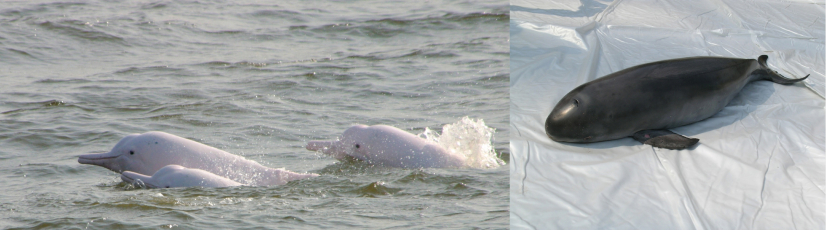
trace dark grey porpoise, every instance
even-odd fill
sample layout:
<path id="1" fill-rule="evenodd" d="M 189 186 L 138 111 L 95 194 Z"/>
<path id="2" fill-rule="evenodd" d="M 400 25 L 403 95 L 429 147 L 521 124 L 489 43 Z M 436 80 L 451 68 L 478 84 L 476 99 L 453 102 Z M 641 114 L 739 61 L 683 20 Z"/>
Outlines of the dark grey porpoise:
<path id="1" fill-rule="evenodd" d="M 767 56 L 762 54 L 757 60 L 714 57 L 694 57 L 661 61 L 640 65 L 619 71 L 579 86 L 563 97 L 548 116 L 545 125 L 546 134 L 553 140 L 563 142 L 589 143 L 631 137 L 645 144 L 668 149 L 685 149 L 697 143 L 698 139 L 690 138 L 676 134 L 666 129 L 690 124 L 710 117 L 723 109 L 739 92 L 748 83 L 759 80 L 767 80 L 784 85 L 788 85 L 808 78 L 789 79 L 768 68 L 766 64 Z"/>

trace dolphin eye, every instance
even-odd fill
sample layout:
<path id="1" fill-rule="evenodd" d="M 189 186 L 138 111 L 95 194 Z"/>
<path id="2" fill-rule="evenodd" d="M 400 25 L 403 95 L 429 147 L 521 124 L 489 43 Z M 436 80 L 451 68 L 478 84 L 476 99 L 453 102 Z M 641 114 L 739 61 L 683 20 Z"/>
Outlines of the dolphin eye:
<path id="1" fill-rule="evenodd" d="M 579 101 L 575 99 L 573 102 L 573 105 L 576 107 L 578 107 Z"/>
<path id="2" fill-rule="evenodd" d="M 356 148 L 360 148 L 360 145 L 358 144 L 355 145 Z"/>
<path id="3" fill-rule="evenodd" d="M 170 186 L 166 186 L 166 188 L 170 188 Z"/>
<path id="4" fill-rule="evenodd" d="M 134 155 L 134 151 L 131 151 L 130 149 L 130 153 L 129 151 L 130 155 Z"/>

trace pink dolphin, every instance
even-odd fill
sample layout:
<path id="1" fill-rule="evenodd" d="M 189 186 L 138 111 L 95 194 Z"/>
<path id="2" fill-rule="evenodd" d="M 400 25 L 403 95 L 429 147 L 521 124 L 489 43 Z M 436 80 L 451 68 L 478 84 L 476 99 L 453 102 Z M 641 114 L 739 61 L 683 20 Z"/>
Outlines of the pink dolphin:
<path id="1" fill-rule="evenodd" d="M 179 165 L 167 165 L 156 172 L 151 176 L 141 174 L 129 171 L 124 171 L 121 176 L 122 180 L 131 184 L 137 184 L 139 179 L 147 188 L 163 188 L 186 187 L 222 187 L 241 186 L 242 184 L 234 181 L 211 173 L 203 170 L 183 167 Z"/>
<path id="2" fill-rule="evenodd" d="M 289 181 L 319 176 L 316 174 L 305 174 L 292 172 L 287 170 L 270 168 L 236 155 L 184 138 L 162 132 L 155 131 L 142 134 L 135 134 L 129 135 L 120 140 L 109 153 L 81 155 L 78 160 L 79 163 L 97 165 L 118 172 L 130 171 L 145 175 L 151 175 L 167 165 L 178 165 L 188 168 L 200 169 L 242 184 L 253 186 L 284 185 Z"/>
<path id="3" fill-rule="evenodd" d="M 356 125 L 345 130 L 338 141 L 309 141 L 306 148 L 313 151 L 320 151 L 337 159 L 341 160 L 349 156 L 372 164 L 390 167 L 411 168 L 432 168 L 461 167 L 465 165 L 466 157 L 460 154 L 450 152 L 436 143 L 421 138 L 415 135 L 391 126 L 381 125 L 368 126 L 364 125 Z"/>

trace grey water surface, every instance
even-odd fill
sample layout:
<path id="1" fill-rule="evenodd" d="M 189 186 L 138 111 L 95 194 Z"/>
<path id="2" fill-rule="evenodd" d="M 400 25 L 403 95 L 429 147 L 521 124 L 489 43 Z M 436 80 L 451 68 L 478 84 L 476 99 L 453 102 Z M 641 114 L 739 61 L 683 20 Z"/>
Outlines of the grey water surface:
<path id="1" fill-rule="evenodd" d="M 475 228 L 508 228 L 508 166 L 491 169 L 397 169 L 373 167 L 355 162 L 346 163 L 303 149 L 308 140 L 331 140 L 353 124 L 387 124 L 415 133 L 458 121 L 463 115 L 482 120 L 495 129 L 494 146 L 501 159 L 508 160 L 508 75 L 508 1 L 268 1 L 205 1 L 5 1 L 0 4 L 0 192 L 0 228 L 127 229 L 154 228 L 193 229 L 216 228 L 226 229 L 401 228 Z M 316 173 L 319 177 L 271 187 L 136 189 L 120 181 L 118 174 L 101 167 L 77 164 L 77 155 L 107 152 L 125 135 L 157 130 L 175 134 L 251 159 L 269 167 Z"/>

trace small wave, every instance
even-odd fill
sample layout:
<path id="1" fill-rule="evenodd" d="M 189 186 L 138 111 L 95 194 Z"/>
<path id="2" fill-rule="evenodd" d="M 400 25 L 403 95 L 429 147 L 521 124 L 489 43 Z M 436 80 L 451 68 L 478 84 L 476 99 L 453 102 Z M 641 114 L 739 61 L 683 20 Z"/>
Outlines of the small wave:
<path id="1" fill-rule="evenodd" d="M 83 22 L 78 20 L 64 20 L 56 22 L 48 21 L 37 24 L 40 26 L 48 30 L 52 30 L 61 34 L 67 35 L 87 40 L 95 41 L 112 42 L 123 43 L 124 39 L 118 36 L 112 35 L 95 29 L 91 29 L 87 22 Z"/>
<path id="2" fill-rule="evenodd" d="M 80 2 L 56 2 L 54 3 L 46 3 L 38 4 L 34 6 L 26 8 L 10 9 L 0 11 L 0 16 L 12 17 L 13 16 L 21 16 L 40 13 L 50 10 L 59 9 L 63 9 L 76 6 L 84 6 L 88 4 Z"/>
<path id="3" fill-rule="evenodd" d="M 209 93 L 199 89 L 181 89 L 174 91 L 161 93 L 165 96 L 171 98 L 175 101 L 185 101 L 198 100 L 198 101 L 211 99 Z"/>
<path id="4" fill-rule="evenodd" d="M 146 67 L 131 67 L 115 71 L 114 74 L 119 75 L 124 75 L 128 74 L 133 75 L 147 73 L 169 72 L 171 74 L 175 73 L 179 75 L 183 75 L 190 76 L 195 74 L 187 73 L 183 73 L 184 69 L 180 68 L 172 68 L 168 66 L 150 66 Z"/>
<path id="5" fill-rule="evenodd" d="M 476 23 L 490 21 L 508 22 L 510 20 L 509 13 L 486 13 L 484 12 L 480 13 L 476 13 L 462 14 L 457 14 L 449 13 L 441 17 L 449 21 L 453 21 L 467 23 Z"/>
<path id="6" fill-rule="evenodd" d="M 77 104 L 68 104 L 61 100 L 56 100 L 51 100 L 36 102 L 7 102 L 6 104 L 17 106 L 18 108 L 11 110 L 0 112 L 0 114 L 14 114 L 24 112 L 30 112 L 40 110 L 46 110 L 58 108 L 59 109 L 79 109 L 86 112 L 91 112 L 95 110 L 93 109 L 81 106 Z"/>
<path id="7" fill-rule="evenodd" d="M 429 58 L 450 58 L 457 57 L 460 56 L 452 52 L 447 51 L 429 52 L 421 50 L 414 50 L 413 52 L 400 56 L 400 58 L 420 57 Z"/>
<path id="8" fill-rule="evenodd" d="M 46 78 L 48 79 L 43 79 L 35 81 L 33 82 L 36 83 L 43 83 L 47 84 L 58 83 L 75 84 L 86 83 L 92 82 L 90 80 L 82 79 L 56 79 Z"/>
<path id="9" fill-rule="evenodd" d="M 289 26 L 288 29 L 291 30 L 304 30 L 309 28 L 309 26 L 303 25 L 299 25 L 295 26 Z"/>
<path id="10" fill-rule="evenodd" d="M 461 198 L 472 197 L 476 197 L 488 195 L 491 192 L 483 189 L 475 188 L 467 184 L 461 182 L 457 182 L 452 184 L 447 188 L 445 190 L 438 193 L 432 194 L 432 196 L 437 197 L 445 198 L 454 197 Z"/>
<path id="11" fill-rule="evenodd" d="M 64 177 L 68 175 L 77 174 L 81 172 L 81 170 L 73 166 L 53 164 L 51 163 L 25 163 L 19 165 L 17 169 L 15 169 L 15 176 L 22 176 L 34 180 L 38 180 L 46 178 L 60 177 Z"/>
<path id="12" fill-rule="evenodd" d="M 233 64 L 229 62 L 219 61 L 210 61 L 212 62 L 207 62 L 193 65 L 195 66 L 199 66 L 214 67 L 224 67 L 232 65 Z"/>
<path id="13" fill-rule="evenodd" d="M 267 19 L 271 20 L 276 19 L 284 19 L 289 20 L 295 22 L 303 22 L 307 21 L 303 19 L 304 14 L 295 11 L 285 10 L 259 10 L 251 13 L 250 16 L 261 19 Z"/>
<path id="14" fill-rule="evenodd" d="M 166 3 L 158 2 L 153 2 L 151 3 L 145 4 L 141 6 L 141 9 L 160 9 L 168 7 Z"/>
<path id="15" fill-rule="evenodd" d="M 27 52 L 26 51 L 12 48 L 7 48 L 5 49 L 11 53 L 10 55 L 5 55 L 4 53 L 4 56 L 8 56 L 5 58 L 16 59 L 15 57 L 19 57 L 21 58 L 16 60 L 27 60 L 25 59 L 31 60 L 44 61 L 37 57 L 31 53 Z M 1 36 L 0 39 L 4 39 Z"/>
<path id="16" fill-rule="evenodd" d="M 449 174 L 441 174 L 429 172 L 423 169 L 414 169 L 413 171 L 403 177 L 393 181 L 394 183 L 403 184 L 419 183 L 436 184 L 442 184 L 450 186 L 455 183 L 483 183 L 472 176 L 457 174 L 453 175 Z"/>
<path id="17" fill-rule="evenodd" d="M 490 81 L 509 82 L 510 80 L 510 78 L 509 73 L 501 73 L 493 76 L 489 76 L 485 78 L 485 80 Z"/>
<path id="18" fill-rule="evenodd" d="M 383 21 L 368 21 L 363 23 L 357 23 L 329 24 L 309 29 L 308 31 L 323 34 L 344 34 L 363 37 L 376 38 L 387 38 L 396 36 L 400 34 L 411 33 L 414 31 L 409 31 L 407 27 L 402 27 L 397 25 L 384 23 Z"/>
<path id="19" fill-rule="evenodd" d="M 228 35 L 245 34 L 249 34 L 245 31 L 241 30 L 221 30 L 219 31 L 203 31 L 206 33 L 211 34 Z"/>
<path id="20" fill-rule="evenodd" d="M 40 104 L 42 104 L 44 106 L 58 106 L 66 104 L 63 101 L 59 100 L 48 100 L 50 101 L 40 102 Z"/>
<path id="21" fill-rule="evenodd" d="M 355 189 L 355 190 L 350 191 L 358 194 L 362 196 L 373 197 L 380 195 L 391 195 L 401 191 L 403 189 L 389 187 L 385 182 L 377 181 L 361 187 Z"/>
<path id="22" fill-rule="evenodd" d="M 509 21 L 509 13 L 507 11 L 499 13 L 477 12 L 464 14 L 454 13 L 448 13 L 438 16 L 430 16 L 418 18 L 388 18 L 369 20 L 359 22 L 330 24 L 312 28 L 303 25 L 290 27 L 290 30 L 307 30 L 318 33 L 327 33 L 344 34 L 374 38 L 388 38 L 406 34 L 417 34 L 421 31 L 426 31 L 444 29 L 455 29 L 456 24 L 476 24 L 489 22 L 499 24 Z"/>
<path id="23" fill-rule="evenodd" d="M 493 147 L 492 140 L 495 129 L 486 126 L 482 118 L 475 121 L 466 116 L 456 123 L 444 125 L 441 134 L 427 128 L 419 136 L 428 140 L 436 142 L 449 151 L 462 154 L 467 158 L 466 166 L 472 168 L 496 168 L 506 163 L 497 157 Z"/>
<path id="24" fill-rule="evenodd" d="M 347 157 L 342 160 L 332 164 L 326 166 L 322 169 L 316 172 L 323 175 L 350 176 L 355 175 L 370 175 L 383 174 L 387 173 L 394 172 L 394 168 L 382 167 L 378 167 L 367 162 L 355 159 L 356 158 Z M 338 182 L 330 182 L 330 184 L 340 183 Z M 351 183 L 353 181 L 348 179 Z"/>
<path id="25" fill-rule="evenodd" d="M 431 175 L 428 174 L 428 173 L 421 170 L 416 170 L 402 178 L 401 178 L 395 182 L 409 183 L 411 182 L 418 181 L 425 182 Z"/>
<path id="26" fill-rule="evenodd" d="M 379 61 L 387 58 L 383 57 L 380 57 L 376 55 L 351 55 L 344 58 L 347 59 L 351 59 L 362 60 L 371 62 L 375 61 Z"/>
<path id="27" fill-rule="evenodd" d="M 447 51 L 437 51 L 429 50 L 415 49 L 407 52 L 401 53 L 377 53 L 366 55 L 349 55 L 343 59 L 351 59 L 362 60 L 370 62 L 376 62 L 386 60 L 398 59 L 407 60 L 413 58 L 455 58 L 461 56 L 453 52 Z"/>
<path id="28" fill-rule="evenodd" d="M 263 136 L 264 137 L 268 137 L 272 136 L 277 132 L 286 133 L 286 131 L 282 129 L 277 128 L 265 125 L 256 124 L 239 129 L 238 132 L 243 133 L 244 136 L 259 137 Z"/>
<path id="29" fill-rule="evenodd" d="M 184 115 L 182 114 L 162 114 L 164 115 L 152 116 L 151 116 L 147 118 L 153 121 L 167 120 L 172 119 L 183 119 Z"/>

